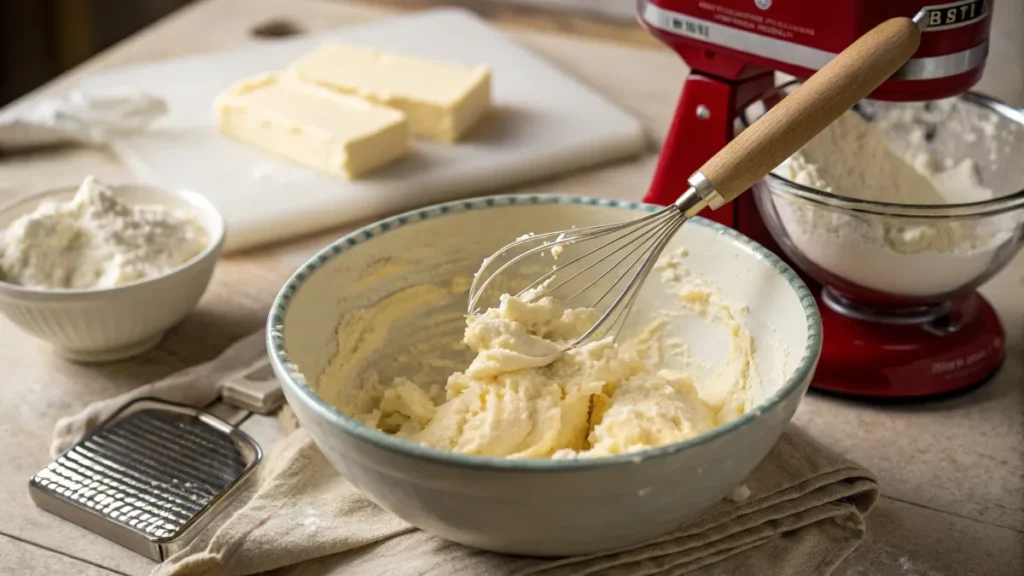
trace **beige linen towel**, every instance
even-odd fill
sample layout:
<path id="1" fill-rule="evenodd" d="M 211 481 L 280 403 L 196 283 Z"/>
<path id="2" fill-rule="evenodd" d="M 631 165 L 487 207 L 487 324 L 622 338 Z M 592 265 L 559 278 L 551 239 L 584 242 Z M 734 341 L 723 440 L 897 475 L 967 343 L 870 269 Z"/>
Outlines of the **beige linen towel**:
<path id="1" fill-rule="evenodd" d="M 216 575 L 246 575 L 290 565 L 279 574 L 354 574 L 425 575 L 476 574 L 567 575 L 600 574 L 611 576 L 699 574 L 826 575 L 859 544 L 864 532 L 864 516 L 878 497 L 877 485 L 869 473 L 816 444 L 797 428 L 792 426 L 747 482 L 752 497 L 740 503 L 721 501 L 698 520 L 655 542 L 609 554 L 554 560 L 511 557 L 467 549 L 415 529 L 369 501 L 330 466 L 303 429 L 296 430 L 269 455 L 260 490 L 232 517 L 154 570 L 154 576 Z"/>
<path id="2" fill-rule="evenodd" d="M 269 449 L 259 470 L 258 481 L 188 547 L 155 568 L 152 576 L 221 575 L 249 575 L 276 569 L 276 574 L 296 576 L 308 574 L 355 575 L 372 574 L 403 575 L 502 574 L 557 576 L 596 574 L 612 576 L 695 574 L 816 576 L 828 574 L 860 543 L 864 533 L 864 517 L 878 498 L 878 486 L 871 473 L 820 446 L 795 426 L 790 426 L 767 458 L 745 481 L 751 495 L 741 502 L 723 501 L 672 534 L 640 546 L 605 554 L 553 560 L 505 556 L 466 548 L 421 532 L 371 502 L 332 468 L 303 429 L 296 429 L 287 408 L 281 418 L 289 435 Z M 263 354 L 261 334 L 246 338 L 209 363 L 186 370 L 121 397 L 104 402 L 58 424 L 53 446 L 66 446 L 129 398 L 148 395 L 201 405 L 217 396 L 222 380 L 247 368 Z"/>
<path id="3" fill-rule="evenodd" d="M 234 343 L 213 360 L 182 370 L 156 382 L 145 385 L 118 396 L 91 404 L 80 413 L 62 419 L 57 422 L 50 451 L 52 456 L 56 457 L 89 431 L 130 401 L 141 397 L 152 397 L 176 403 L 201 407 L 206 406 L 219 398 L 225 381 L 230 377 L 243 371 L 266 357 L 265 332 L 261 330 Z"/>

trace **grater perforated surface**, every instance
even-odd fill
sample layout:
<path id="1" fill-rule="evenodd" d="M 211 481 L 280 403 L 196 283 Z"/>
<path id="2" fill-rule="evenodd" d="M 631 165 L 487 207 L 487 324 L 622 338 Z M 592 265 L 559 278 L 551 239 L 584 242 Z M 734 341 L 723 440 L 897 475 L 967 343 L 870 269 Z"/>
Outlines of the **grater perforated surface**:
<path id="1" fill-rule="evenodd" d="M 33 477 L 31 481 L 35 488 L 48 491 L 127 528 L 141 533 L 149 540 L 173 539 L 219 495 L 244 473 L 250 461 L 230 437 L 193 416 L 164 410 L 145 409 L 127 415 L 86 438 Z"/>

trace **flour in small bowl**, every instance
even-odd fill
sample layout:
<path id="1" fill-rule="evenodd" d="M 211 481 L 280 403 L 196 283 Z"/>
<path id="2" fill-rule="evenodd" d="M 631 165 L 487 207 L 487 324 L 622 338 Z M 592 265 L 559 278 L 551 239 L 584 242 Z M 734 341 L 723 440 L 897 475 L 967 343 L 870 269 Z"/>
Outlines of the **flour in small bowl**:
<path id="1" fill-rule="evenodd" d="M 188 261 L 205 249 L 210 238 L 203 225 L 193 215 L 161 205 L 131 205 L 121 201 L 111 189 L 92 176 L 88 176 L 69 202 L 43 202 L 33 212 L 23 215 L 10 224 L 0 237 L 0 269 L 3 281 L 27 287 L 49 289 L 86 289 L 109 288 L 161 275 Z"/>

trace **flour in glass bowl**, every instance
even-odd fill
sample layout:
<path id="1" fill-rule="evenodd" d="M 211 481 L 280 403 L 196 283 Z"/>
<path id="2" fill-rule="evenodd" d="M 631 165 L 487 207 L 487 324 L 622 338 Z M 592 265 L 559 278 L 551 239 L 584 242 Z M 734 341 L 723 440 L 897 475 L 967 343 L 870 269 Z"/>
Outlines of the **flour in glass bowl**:
<path id="1" fill-rule="evenodd" d="M 131 205 L 121 201 L 111 189 L 92 176 L 88 175 L 69 202 L 43 202 L 32 212 L 21 216 L 9 225 L 0 237 L 0 269 L 3 281 L 32 288 L 55 289 L 86 289 L 109 288 L 161 275 L 188 261 L 205 249 L 209 242 L 208 233 L 201 223 L 190 214 L 161 205 Z"/>
<path id="2" fill-rule="evenodd" d="M 776 195 L 773 200 L 780 222 L 796 248 L 814 264 L 859 286 L 892 294 L 917 297 L 951 292 L 985 271 L 1010 233 L 987 226 L 984 220 L 932 221 L 902 217 L 861 214 L 793 198 Z M 995 194 L 981 183 L 974 162 L 968 158 L 939 172 L 932 157 L 920 147 L 910 146 L 898 153 L 891 148 L 880 132 L 854 112 L 848 112 L 772 172 L 804 186 L 853 199 L 909 205 L 938 205 L 985 201 Z M 881 118 L 881 126 L 892 118 Z"/>

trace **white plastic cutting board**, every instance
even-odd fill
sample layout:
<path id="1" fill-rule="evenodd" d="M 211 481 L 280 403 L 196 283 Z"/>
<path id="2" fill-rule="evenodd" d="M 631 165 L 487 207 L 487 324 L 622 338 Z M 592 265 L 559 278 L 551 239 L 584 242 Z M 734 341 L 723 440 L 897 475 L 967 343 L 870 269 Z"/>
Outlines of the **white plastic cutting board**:
<path id="1" fill-rule="evenodd" d="M 116 143 L 115 150 L 140 180 L 155 184 L 189 188 L 207 196 L 220 208 L 228 223 L 227 250 L 237 250 L 445 200 L 482 194 L 486 191 L 641 153 L 646 144 L 641 124 L 600 95 L 522 47 L 466 10 L 445 9 L 418 13 L 299 39 L 274 41 L 248 49 L 122 69 L 88 79 L 81 87 L 85 91 L 134 87 L 154 93 L 166 100 L 171 112 L 148 132 Z M 463 142 L 453 146 L 416 142 L 413 155 L 357 181 L 347 181 L 319 173 L 227 139 L 216 130 L 212 112 L 213 99 L 222 90 L 244 76 L 281 68 L 306 52 L 332 38 L 427 58 L 492 66 L 494 109 Z"/>

